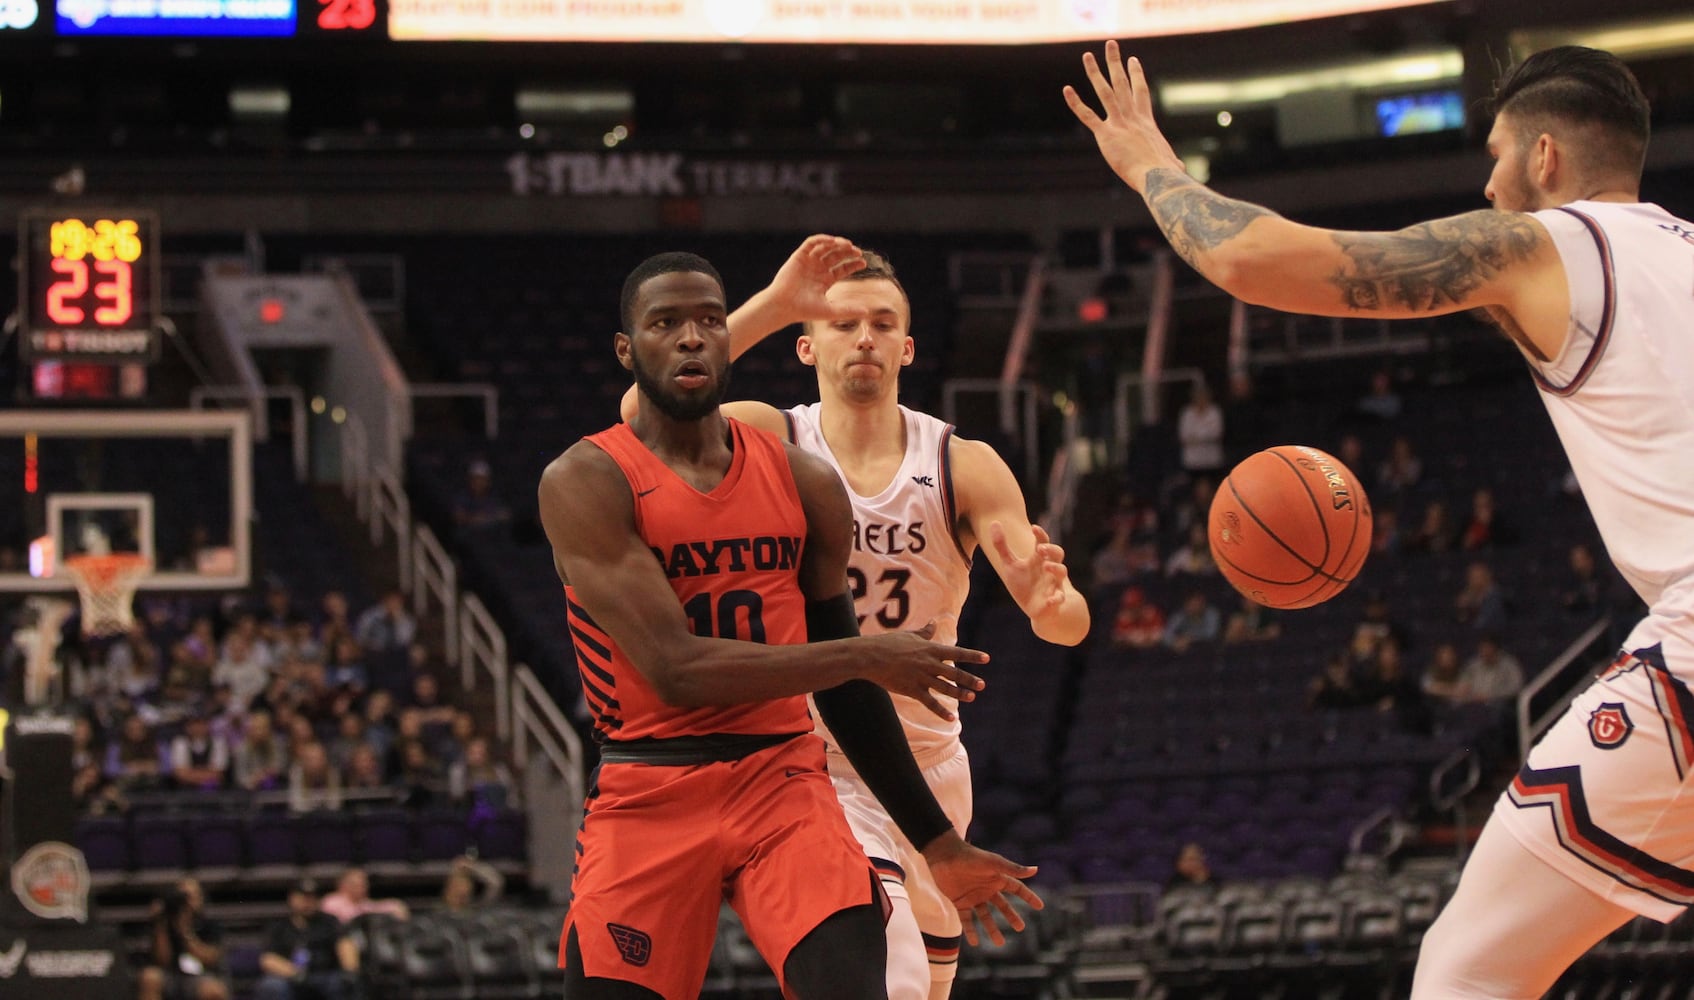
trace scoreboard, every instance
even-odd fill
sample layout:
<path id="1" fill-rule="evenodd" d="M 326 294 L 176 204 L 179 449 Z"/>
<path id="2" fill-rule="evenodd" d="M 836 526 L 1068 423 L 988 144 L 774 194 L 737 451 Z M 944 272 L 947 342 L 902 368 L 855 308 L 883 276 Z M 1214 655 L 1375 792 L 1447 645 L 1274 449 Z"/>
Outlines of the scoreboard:
<path id="1" fill-rule="evenodd" d="M 30 210 L 20 216 L 19 319 L 20 359 L 27 362 L 56 360 L 111 363 L 156 361 L 159 351 L 160 256 L 158 249 L 158 219 L 155 213 L 136 211 L 90 211 L 79 207 L 62 211 Z"/>

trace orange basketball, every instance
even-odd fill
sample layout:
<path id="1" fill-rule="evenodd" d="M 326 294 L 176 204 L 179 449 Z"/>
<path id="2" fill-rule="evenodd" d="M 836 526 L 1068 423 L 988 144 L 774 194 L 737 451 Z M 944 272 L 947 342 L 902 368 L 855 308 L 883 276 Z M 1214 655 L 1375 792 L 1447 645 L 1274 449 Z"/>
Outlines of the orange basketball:
<path id="1" fill-rule="evenodd" d="M 1372 520 L 1370 504 L 1356 476 L 1339 461 L 1321 450 L 1300 445 L 1282 445 L 1259 452 L 1238 463 L 1217 489 L 1209 514 L 1210 550 L 1222 573 L 1239 592 L 1268 608 L 1295 609 L 1313 606 L 1338 595 L 1356 577 L 1370 549 Z"/>

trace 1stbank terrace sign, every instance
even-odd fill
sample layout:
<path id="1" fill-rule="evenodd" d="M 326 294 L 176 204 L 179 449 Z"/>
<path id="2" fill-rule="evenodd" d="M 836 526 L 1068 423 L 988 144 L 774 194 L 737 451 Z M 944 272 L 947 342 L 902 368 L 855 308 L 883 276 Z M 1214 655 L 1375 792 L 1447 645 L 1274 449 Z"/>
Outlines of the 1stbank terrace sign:
<path id="1" fill-rule="evenodd" d="M 514 194 L 589 197 L 627 196 L 644 197 L 765 197 L 820 198 L 840 196 L 840 164 L 831 161 L 727 160 L 696 158 L 676 153 L 560 153 L 514 155 L 505 162 Z"/>

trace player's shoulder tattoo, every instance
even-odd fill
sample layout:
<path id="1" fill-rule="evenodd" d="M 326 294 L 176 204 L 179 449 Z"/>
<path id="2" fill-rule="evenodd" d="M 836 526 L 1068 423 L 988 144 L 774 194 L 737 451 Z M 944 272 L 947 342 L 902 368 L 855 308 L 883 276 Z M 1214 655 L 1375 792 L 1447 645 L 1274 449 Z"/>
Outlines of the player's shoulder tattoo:
<path id="1" fill-rule="evenodd" d="M 1329 279 L 1339 290 L 1344 306 L 1363 312 L 1395 305 L 1419 311 L 1436 311 L 1445 307 L 1473 305 L 1470 296 L 1507 268 L 1530 259 L 1540 247 L 1545 234 L 1541 226 L 1526 214 L 1486 209 L 1385 233 L 1337 232 L 1332 235 L 1349 262 Z"/>

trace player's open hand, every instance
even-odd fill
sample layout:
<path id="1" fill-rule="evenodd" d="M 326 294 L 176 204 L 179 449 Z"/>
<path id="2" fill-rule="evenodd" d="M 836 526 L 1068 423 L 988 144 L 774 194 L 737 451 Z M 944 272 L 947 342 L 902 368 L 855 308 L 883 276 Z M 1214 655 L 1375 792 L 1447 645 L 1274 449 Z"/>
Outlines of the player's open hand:
<path id="1" fill-rule="evenodd" d="M 1003 523 L 996 520 L 987 525 L 987 541 L 994 549 L 1002 579 L 1019 606 L 1032 621 L 1061 606 L 1066 598 L 1065 585 L 1068 580 L 1068 569 L 1064 562 L 1064 552 L 1040 525 L 1032 525 L 1034 546 L 1029 555 L 1021 557 L 1013 550 Z"/>
<path id="2" fill-rule="evenodd" d="M 1021 881 L 1036 874 L 1037 868 L 1018 864 L 998 854 L 975 847 L 955 834 L 944 834 L 922 852 L 938 887 L 947 894 L 959 911 L 966 940 L 976 946 L 984 937 L 997 946 L 1005 943 L 999 920 L 1014 932 L 1025 930 L 1025 922 L 1012 903 L 1012 897 L 1020 898 L 1033 909 L 1040 910 L 1045 906 L 1040 896 Z"/>
<path id="3" fill-rule="evenodd" d="M 888 691 L 918 700 L 943 720 L 952 721 L 957 717 L 934 696 L 938 692 L 961 702 L 971 701 L 984 686 L 982 679 L 957 666 L 959 662 L 977 664 L 988 662 L 988 654 L 982 651 L 934 642 L 935 621 L 915 631 L 893 632 L 852 640 L 872 647 L 864 676 Z"/>
<path id="4" fill-rule="evenodd" d="M 819 233 L 805 239 L 778 271 L 765 292 L 778 304 L 787 323 L 831 319 L 835 313 L 825 298 L 829 288 L 843 277 L 866 267 L 862 251 L 848 239 Z"/>
<path id="5" fill-rule="evenodd" d="M 1104 50 L 1108 73 L 1103 74 L 1092 52 L 1083 55 L 1084 69 L 1095 94 L 1102 105 L 1102 113 L 1096 113 L 1070 85 L 1063 89 L 1065 101 L 1076 116 L 1093 134 L 1103 156 L 1114 171 L 1138 192 L 1143 192 L 1146 172 L 1157 167 L 1171 167 L 1179 171 L 1185 168 L 1155 123 L 1150 92 L 1139 60 L 1132 57 L 1126 62 L 1121 58 L 1116 41 L 1108 41 Z"/>

